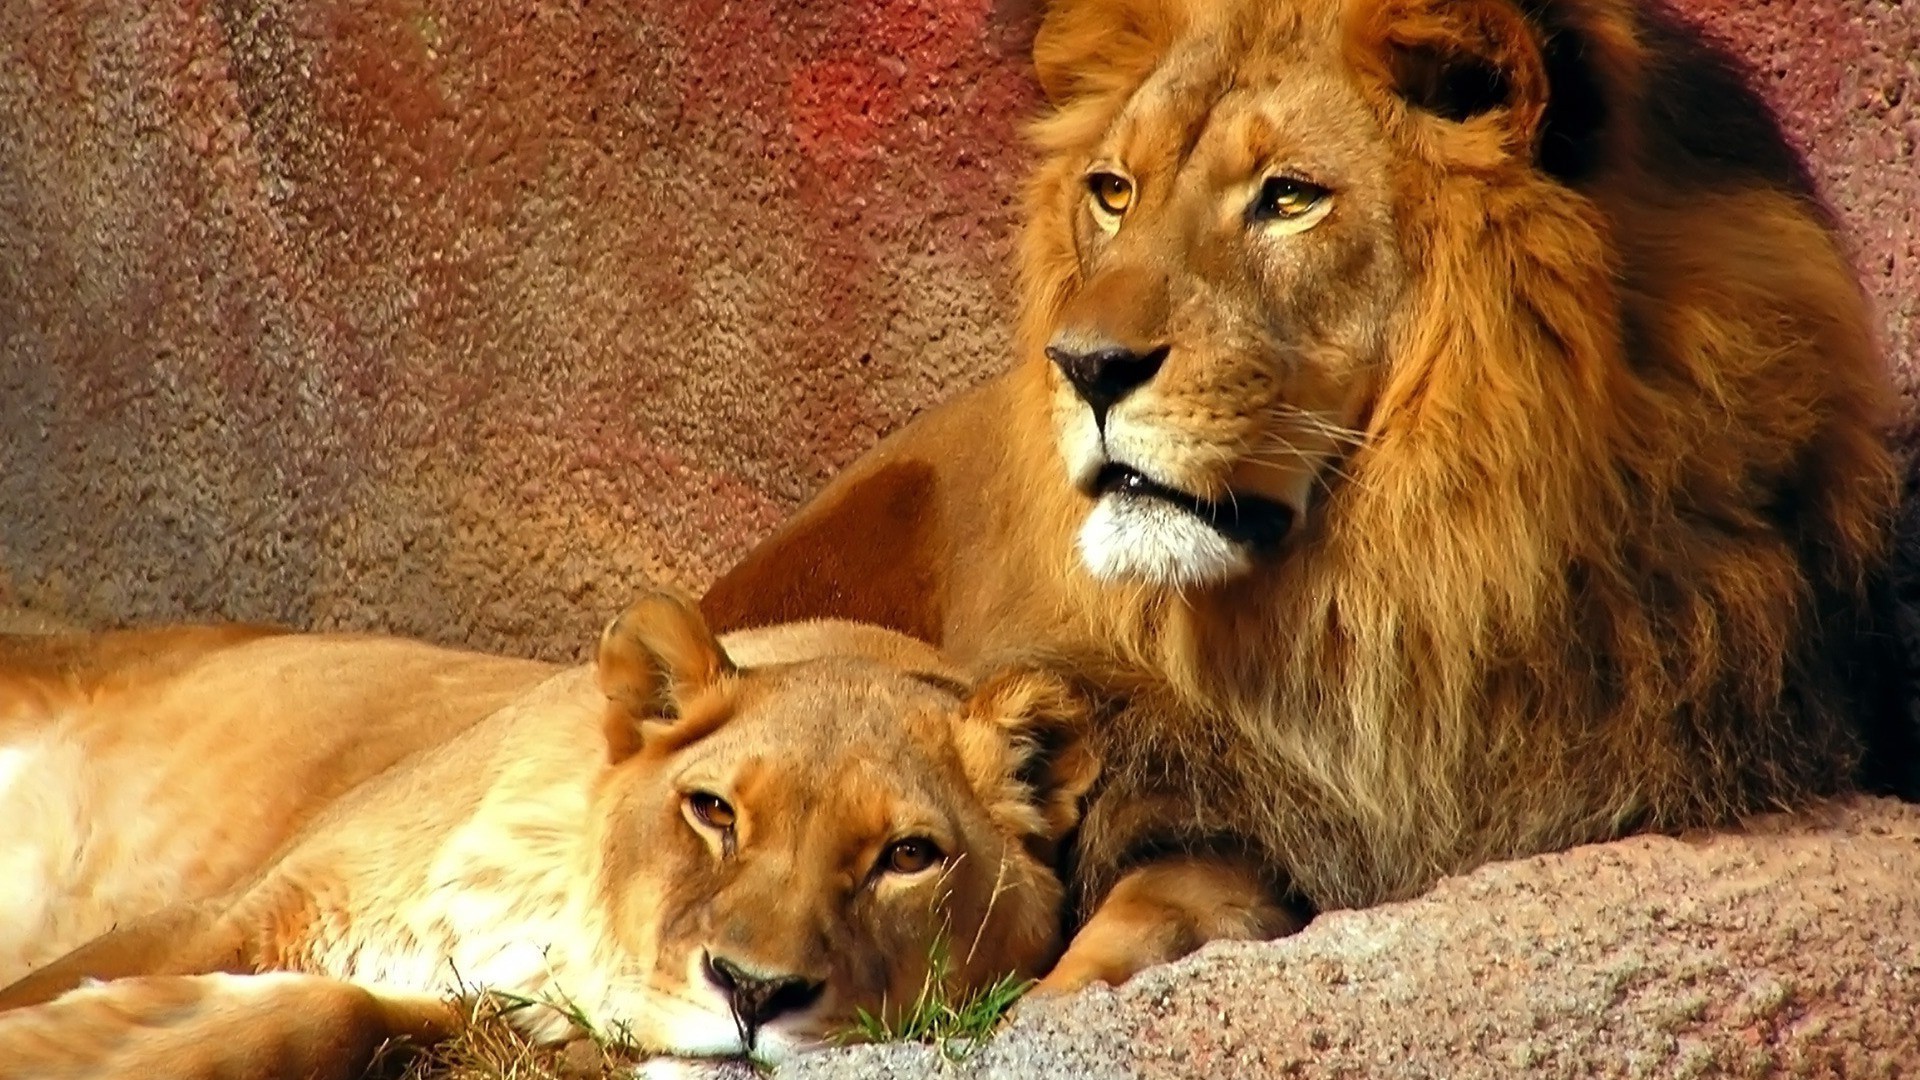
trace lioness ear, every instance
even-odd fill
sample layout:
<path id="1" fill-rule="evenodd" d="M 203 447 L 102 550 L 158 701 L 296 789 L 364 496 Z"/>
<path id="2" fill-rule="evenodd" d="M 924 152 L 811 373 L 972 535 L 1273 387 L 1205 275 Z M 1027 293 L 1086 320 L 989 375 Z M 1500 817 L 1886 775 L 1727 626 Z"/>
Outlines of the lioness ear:
<path id="1" fill-rule="evenodd" d="M 1490 126 L 1498 132 L 1507 151 L 1531 159 L 1548 101 L 1549 86 L 1539 38 L 1517 5 L 1509 0 L 1383 0 L 1354 3 L 1350 8 L 1349 40 L 1357 66 L 1372 70 L 1388 89 L 1414 108 L 1451 123 Z"/>
<path id="2" fill-rule="evenodd" d="M 680 719 L 682 702 L 737 671 L 691 600 L 673 592 L 657 591 L 643 596 L 607 626 L 600 639 L 597 657 L 597 680 L 608 701 L 604 725 L 611 760 L 618 763 L 639 750 L 647 727 Z"/>
<path id="3" fill-rule="evenodd" d="M 1137 86 L 1160 60 L 1189 20 L 1185 0 L 1055 0 L 1049 7 L 1036 34 L 1033 51 L 1036 74 L 1046 96 L 1054 105 L 1064 105 L 1078 98 L 1121 92 Z"/>
<path id="4" fill-rule="evenodd" d="M 1093 702 L 1057 676 L 1030 668 L 1011 668 L 985 678 L 966 703 L 956 743 L 970 782 L 999 822 L 1030 838 L 1049 843 L 1060 840 L 1079 823 L 1081 802 L 1098 777 L 1100 767 L 1089 741 Z"/>

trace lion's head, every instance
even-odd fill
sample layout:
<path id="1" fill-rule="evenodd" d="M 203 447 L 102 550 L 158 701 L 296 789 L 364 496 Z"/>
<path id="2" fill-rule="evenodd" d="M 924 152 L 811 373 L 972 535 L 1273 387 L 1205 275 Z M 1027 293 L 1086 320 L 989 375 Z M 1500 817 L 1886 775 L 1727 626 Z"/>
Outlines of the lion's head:
<path id="1" fill-rule="evenodd" d="M 1629 512 L 1620 471 L 1689 451 L 1706 416 L 1760 407 L 1748 395 L 1785 396 L 1791 412 L 1709 466 L 1714 486 L 1796 484 L 1785 441 L 1802 438 L 1813 413 L 1870 408 L 1877 387 L 1850 370 L 1838 388 L 1811 394 L 1799 382 L 1824 372 L 1759 369 L 1760 357 L 1825 337 L 1849 352 L 1871 351 L 1854 326 L 1834 328 L 1833 312 L 1858 310 L 1852 283 L 1815 217 L 1789 200 L 1673 204 L 1651 174 L 1713 169 L 1682 154 L 1651 161 L 1673 136 L 1634 115 L 1661 62 L 1634 4 L 1614 0 L 1519 3 L 1508 0 L 1296 0 L 1066 0 L 1054 4 L 1035 44 L 1036 68 L 1054 109 L 1035 129 L 1045 161 L 1032 182 L 1024 253 L 1026 346 L 1051 358 L 1056 439 L 1071 484 L 1095 499 L 1078 534 L 1082 558 L 1095 576 L 1187 587 L 1237 578 L 1255 567 L 1335 487 L 1382 489 L 1400 513 L 1444 513 L 1453 492 L 1514 482 L 1528 519 L 1585 530 L 1584 515 Z M 1670 321 L 1644 295 L 1668 301 L 1669 280 L 1716 258 L 1749 279 Z M 1764 264 L 1768 250 L 1813 260 L 1799 289 Z M 1761 185 L 1723 160 L 1715 197 Z M 1673 242 L 1730 245 L 1662 268 Z M 1703 350 L 1734 369 L 1704 378 Z M 1725 311 L 1763 298 L 1775 312 Z"/>
<path id="2" fill-rule="evenodd" d="M 607 628 L 600 647 L 598 675 L 609 700 L 606 729 L 613 764 L 597 794 L 601 878 L 625 948 L 647 974 L 632 1021 L 641 1043 L 685 1056 L 750 1053 L 767 1060 L 852 1030 L 859 1009 L 879 1017 L 909 1007 L 931 975 L 950 994 L 977 989 L 1004 975 L 1039 975 L 1059 952 L 1063 891 L 1052 867 L 1057 842 L 1073 827 L 1097 768 L 1083 740 L 1084 706 L 1057 681 L 1029 671 L 1004 671 L 968 691 L 926 646 L 869 628 L 826 626 L 833 656 L 755 666 L 755 654 L 795 655 L 790 644 L 768 649 L 767 631 L 736 636 L 730 656 L 685 602 L 662 595 L 641 602 Z"/>
<path id="3" fill-rule="evenodd" d="M 1324 23 L 1338 10 L 1248 4 L 1246 12 L 1161 3 L 1061 5 L 1043 29 L 1035 51 L 1043 84 L 1061 108 L 1037 130 L 1049 159 L 1033 184 L 1026 258 L 1029 330 L 1056 367 L 1055 422 L 1070 481 L 1098 500 L 1080 533 L 1080 550 L 1095 575 L 1185 586 L 1236 576 L 1283 538 L 1325 469 L 1352 449 L 1383 372 L 1393 320 L 1412 276 L 1395 227 L 1396 181 L 1390 137 Z"/>

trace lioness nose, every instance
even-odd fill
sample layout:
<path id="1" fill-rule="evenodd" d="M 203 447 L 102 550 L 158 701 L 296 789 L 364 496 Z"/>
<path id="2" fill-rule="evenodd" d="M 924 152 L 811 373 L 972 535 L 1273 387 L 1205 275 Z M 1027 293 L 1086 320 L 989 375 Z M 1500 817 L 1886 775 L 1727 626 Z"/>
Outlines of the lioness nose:
<path id="1" fill-rule="evenodd" d="M 781 1015 L 801 1011 L 818 1000 L 824 988 L 823 982 L 798 975 L 782 975 L 768 976 L 751 973 L 740 965 L 723 957 L 709 954 L 706 961 L 706 974 L 710 981 L 727 993 L 735 1018 L 743 1028 L 750 1048 L 753 1034 L 759 1027 Z"/>
<path id="2" fill-rule="evenodd" d="M 1124 347 L 1107 345 L 1081 351 L 1057 342 L 1046 349 L 1047 356 L 1063 373 L 1081 398 L 1090 406 L 1098 423 L 1104 424 L 1106 414 L 1111 407 L 1154 377 L 1164 363 L 1169 351 L 1168 347 L 1162 346 L 1146 352 L 1138 352 Z"/>

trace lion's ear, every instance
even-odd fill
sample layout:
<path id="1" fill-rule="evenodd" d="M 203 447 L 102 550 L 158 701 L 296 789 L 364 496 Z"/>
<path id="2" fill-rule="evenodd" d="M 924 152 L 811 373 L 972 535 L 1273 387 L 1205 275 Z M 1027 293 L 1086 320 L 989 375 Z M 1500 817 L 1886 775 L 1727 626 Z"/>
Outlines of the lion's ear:
<path id="1" fill-rule="evenodd" d="M 1080 822 L 1081 803 L 1099 776 L 1100 767 L 1089 740 L 1093 700 L 1055 675 L 1025 666 L 1003 670 L 986 678 L 966 701 L 957 746 L 970 782 L 998 821 L 1031 839 L 1049 843 L 1060 840 Z"/>
<path id="2" fill-rule="evenodd" d="M 1185 0 L 1053 0 L 1036 33 L 1033 51 L 1036 74 L 1046 96 L 1054 105 L 1065 105 L 1077 99 L 1123 92 L 1137 86 L 1158 63 L 1190 19 Z"/>
<path id="3" fill-rule="evenodd" d="M 683 702 L 737 671 L 691 600 L 676 593 L 656 590 L 641 597 L 607 626 L 600 639 L 596 663 L 598 682 L 608 701 L 604 725 L 611 760 L 618 763 L 639 750 L 647 728 L 679 720 Z"/>
<path id="4" fill-rule="evenodd" d="M 1350 9 L 1349 39 L 1356 63 L 1375 72 L 1391 91 L 1415 109 L 1454 124 L 1472 124 L 1499 129 L 1509 151 L 1531 157 L 1548 102 L 1549 84 L 1538 34 L 1517 5 L 1509 0 L 1383 0 L 1354 4 Z"/>

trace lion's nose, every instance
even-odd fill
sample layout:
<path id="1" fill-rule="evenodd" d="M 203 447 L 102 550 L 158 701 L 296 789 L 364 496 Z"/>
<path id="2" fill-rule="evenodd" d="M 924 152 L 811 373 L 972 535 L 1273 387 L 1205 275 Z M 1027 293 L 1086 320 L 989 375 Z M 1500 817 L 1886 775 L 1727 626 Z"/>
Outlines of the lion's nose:
<path id="1" fill-rule="evenodd" d="M 1046 349 L 1046 355 L 1062 372 L 1082 399 L 1092 409 L 1097 423 L 1104 425 L 1106 414 L 1112 406 L 1152 379 L 1164 363 L 1170 349 L 1164 345 L 1142 353 L 1122 346 L 1106 345 L 1080 350 L 1057 341 Z"/>
<path id="2" fill-rule="evenodd" d="M 706 975 L 713 984 L 725 992 L 748 1049 L 752 1049 L 757 1029 L 781 1015 L 802 1011 L 819 999 L 824 989 L 825 982 L 799 975 L 765 975 L 751 972 L 741 965 L 724 957 L 708 953 L 706 960 Z"/>

